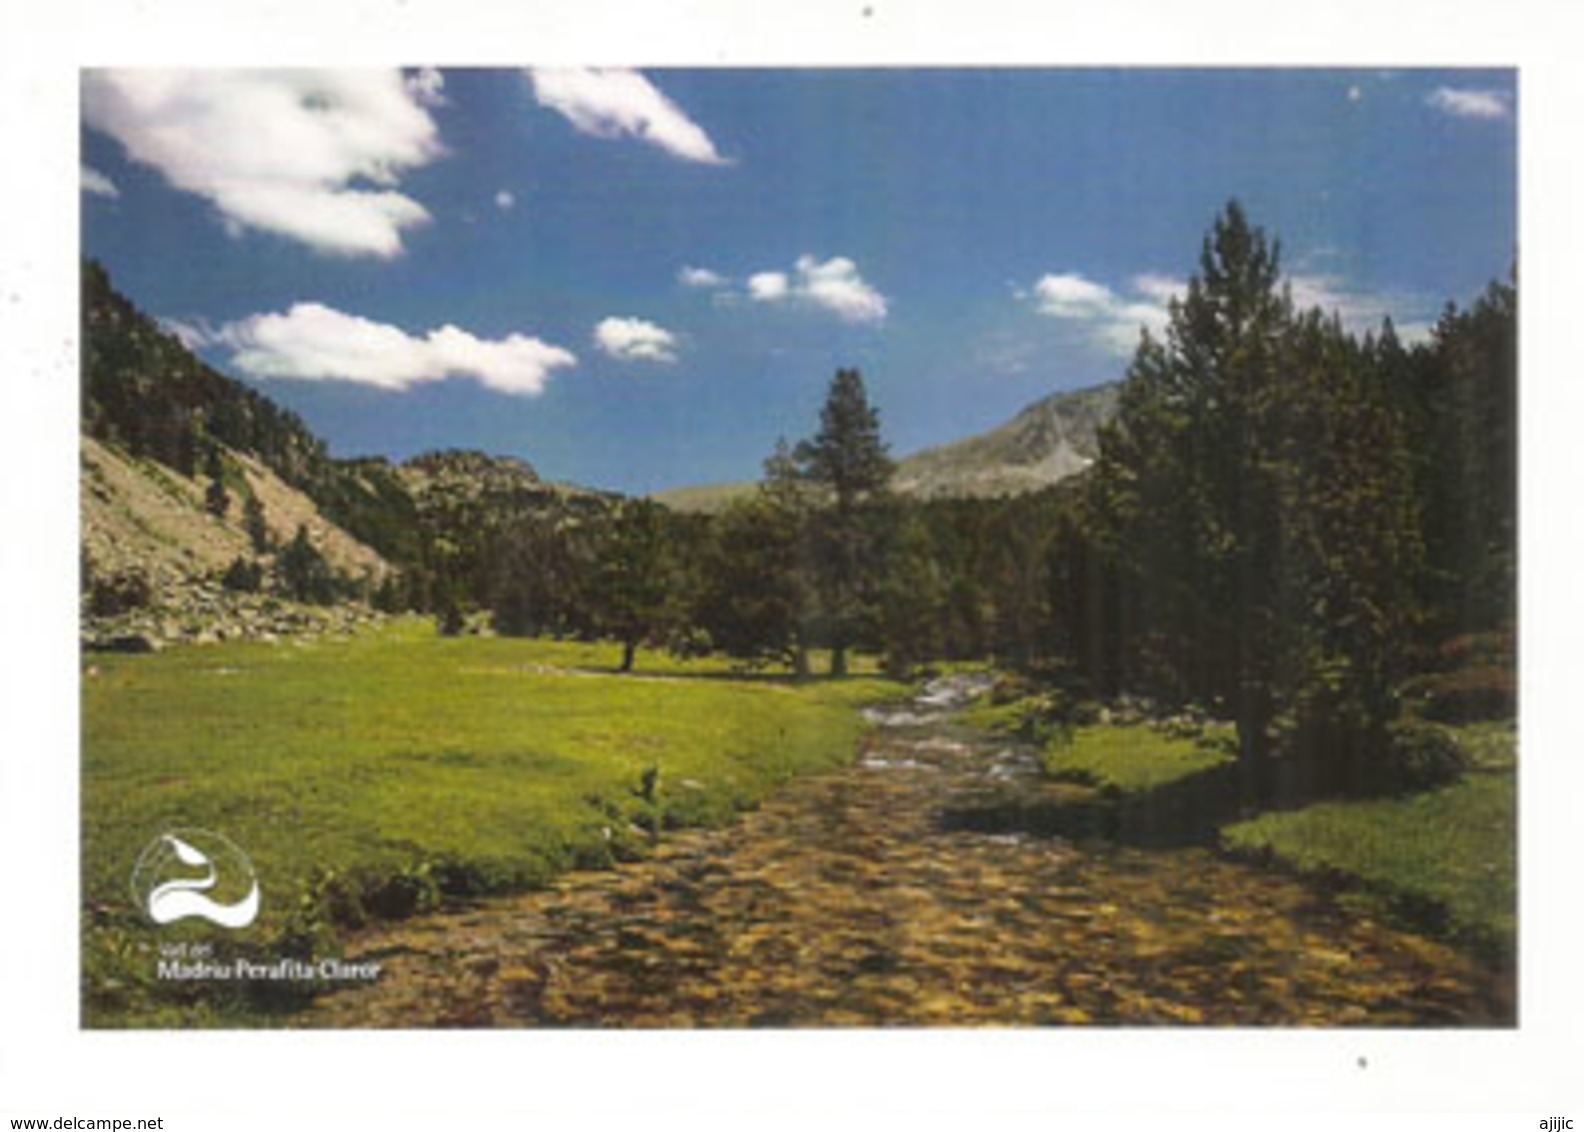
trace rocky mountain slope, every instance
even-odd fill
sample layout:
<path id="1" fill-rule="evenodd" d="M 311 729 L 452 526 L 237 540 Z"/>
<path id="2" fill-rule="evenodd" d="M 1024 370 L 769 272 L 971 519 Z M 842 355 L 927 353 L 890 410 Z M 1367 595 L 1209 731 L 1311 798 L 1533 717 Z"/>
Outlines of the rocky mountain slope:
<path id="1" fill-rule="evenodd" d="M 85 436 L 80 449 L 82 546 L 97 570 L 113 573 L 142 568 L 157 589 L 179 584 L 183 579 L 221 573 L 236 559 L 254 555 L 251 533 L 245 528 L 241 503 L 232 499 L 223 518 L 206 509 L 205 497 L 210 481 L 204 476 L 187 479 L 150 460 L 130 458 L 126 453 Z M 334 571 L 378 583 L 392 569 L 378 554 L 323 517 L 313 500 L 286 483 L 253 456 L 228 452 L 226 459 L 246 483 L 245 492 L 259 500 L 268 541 L 278 546 L 289 543 L 301 525 Z"/>
<path id="2" fill-rule="evenodd" d="M 302 421 L 261 394 L 205 365 L 112 286 L 103 268 L 87 262 L 82 279 L 83 362 L 80 491 L 83 644 L 145 651 L 169 643 L 343 628 L 373 615 L 366 601 L 395 571 L 390 558 L 347 529 L 353 525 L 404 551 L 403 523 L 391 503 L 406 498 L 387 463 L 334 461 Z"/>
<path id="3" fill-rule="evenodd" d="M 1098 429 L 1115 414 L 1119 385 L 1112 383 L 1078 391 L 1054 394 L 1024 408 L 1012 420 L 990 431 L 946 445 L 924 450 L 901 461 L 892 486 L 900 493 L 923 498 L 956 497 L 983 497 L 1017 494 L 1050 486 L 1086 469 L 1098 455 Z"/>
<path id="4" fill-rule="evenodd" d="M 381 556 L 323 517 L 315 503 L 253 456 L 226 451 L 222 458 L 231 497 L 224 515 L 217 515 L 206 500 L 212 481 L 201 475 L 190 479 L 146 457 L 134 457 L 114 446 L 83 436 L 80 454 L 80 530 L 83 573 L 83 638 L 85 646 L 146 651 L 167 644 L 345 629 L 374 617 L 365 602 L 323 606 L 291 601 L 267 583 L 281 553 L 301 531 L 334 574 L 356 583 L 361 594 L 372 593 L 393 571 Z M 258 551 L 244 514 L 243 498 L 257 499 L 268 549 Z M 239 563 L 259 572 L 256 584 L 228 573 Z"/>
<path id="5" fill-rule="evenodd" d="M 604 512 L 615 497 L 545 480 L 525 461 L 464 451 L 430 452 L 397 466 L 382 457 L 335 460 L 303 421 L 262 394 L 206 365 L 114 288 L 103 269 L 90 261 L 83 269 L 81 508 L 83 642 L 89 647 L 146 650 L 167 643 L 341 628 L 372 616 L 371 601 L 389 610 L 475 606 L 488 591 L 492 542 L 519 522 L 571 523 Z"/>

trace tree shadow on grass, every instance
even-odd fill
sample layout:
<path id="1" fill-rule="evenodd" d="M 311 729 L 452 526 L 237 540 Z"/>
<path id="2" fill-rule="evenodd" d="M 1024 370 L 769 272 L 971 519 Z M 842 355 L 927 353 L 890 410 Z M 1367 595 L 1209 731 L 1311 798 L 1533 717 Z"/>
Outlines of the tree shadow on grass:
<path id="1" fill-rule="evenodd" d="M 735 670 L 635 669 L 623 672 L 618 665 L 586 665 L 566 668 L 565 672 L 591 676 L 613 676 L 636 681 L 649 681 L 659 683 L 716 683 L 800 689 L 865 682 L 887 682 L 896 686 L 899 695 L 913 689 L 913 682 L 877 673 L 860 672 L 841 675 L 831 675 L 823 672 L 801 675 L 783 671 L 749 669 Z"/>

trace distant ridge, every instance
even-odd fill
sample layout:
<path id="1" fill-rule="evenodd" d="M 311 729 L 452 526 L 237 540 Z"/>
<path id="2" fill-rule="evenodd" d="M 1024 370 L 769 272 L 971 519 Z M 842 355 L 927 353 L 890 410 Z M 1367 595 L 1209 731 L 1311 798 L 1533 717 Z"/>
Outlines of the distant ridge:
<path id="1" fill-rule="evenodd" d="M 1027 406 L 1006 423 L 981 434 L 923 450 L 901 460 L 892 486 L 898 493 L 918 498 L 982 498 L 1027 493 L 1054 485 L 1087 469 L 1098 456 L 1098 429 L 1114 415 L 1120 383 L 1112 382 L 1075 391 L 1055 393 Z M 656 500 L 681 512 L 716 513 L 755 488 L 751 482 L 683 486 L 654 494 Z"/>

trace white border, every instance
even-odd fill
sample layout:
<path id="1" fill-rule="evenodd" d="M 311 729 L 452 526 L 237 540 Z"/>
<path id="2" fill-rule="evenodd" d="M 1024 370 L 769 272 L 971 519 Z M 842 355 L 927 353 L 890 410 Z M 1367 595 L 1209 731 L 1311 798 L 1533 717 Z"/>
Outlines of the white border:
<path id="1" fill-rule="evenodd" d="M 6 635 L 0 643 L 6 721 L 0 772 L 0 1115 L 167 1115 L 166 1128 L 320 1127 L 409 1127 L 475 1114 L 528 1112 L 583 1127 L 603 1113 L 638 1122 L 805 1127 L 808 1116 L 859 1118 L 928 1110 L 997 1118 L 1011 1127 L 1049 1127 L 1040 1113 L 1068 1110 L 1083 1127 L 1219 1111 L 1252 1128 L 1262 1112 L 1395 1111 L 1513 1112 L 1481 1127 L 1535 1128 L 1534 1116 L 1570 1111 L 1584 1129 L 1584 1089 L 1569 1047 L 1580 1008 L 1577 805 L 1583 800 L 1573 698 L 1581 688 L 1579 586 L 1572 578 L 1581 480 L 1568 458 L 1584 394 L 1575 270 L 1584 262 L 1577 213 L 1584 191 L 1575 143 L 1582 122 L 1577 37 L 1560 2 L 1313 2 L 1289 7 L 1245 2 L 942 3 L 806 0 L 770 8 L 741 0 L 695 0 L 685 5 L 622 0 L 173 0 L 8 6 L 0 45 L 5 181 L 0 238 L 0 482 Z M 77 67 L 107 64 L 519 64 L 526 61 L 647 64 L 1006 64 L 1515 65 L 1521 67 L 1523 434 L 1522 1020 L 1516 1033 L 1206 1031 L 611 1034 L 105 1034 L 77 1030 L 75 525 L 76 425 Z"/>

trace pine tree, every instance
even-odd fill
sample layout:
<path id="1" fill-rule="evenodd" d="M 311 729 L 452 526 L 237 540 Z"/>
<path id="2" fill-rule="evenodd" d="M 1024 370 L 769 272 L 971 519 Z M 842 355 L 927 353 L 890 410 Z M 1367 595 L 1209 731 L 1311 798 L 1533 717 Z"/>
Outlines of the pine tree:
<path id="1" fill-rule="evenodd" d="M 195 430 L 189 422 L 179 430 L 175 458 L 172 467 L 182 475 L 190 479 L 195 478 L 197 470 L 198 439 Z"/>
<path id="2" fill-rule="evenodd" d="M 808 675 L 806 632 L 811 599 L 806 572 L 799 567 L 802 550 L 801 517 L 768 490 L 736 502 L 714 520 L 711 538 L 705 550 L 695 620 L 707 632 L 713 645 L 732 657 L 749 662 L 779 661 L 788 663 L 796 675 Z"/>
<path id="3" fill-rule="evenodd" d="M 257 554 L 267 553 L 270 547 L 270 536 L 263 505 L 256 495 L 249 494 L 244 504 L 243 511 L 244 526 L 250 538 L 253 550 Z"/>
<path id="4" fill-rule="evenodd" d="M 829 491 L 838 513 L 849 513 L 863 501 L 883 492 L 895 468 L 880 434 L 878 410 L 869 403 L 861 375 L 857 369 L 839 369 L 831 383 L 821 414 L 821 428 L 813 438 L 798 443 L 793 456 L 806 479 Z"/>
<path id="5" fill-rule="evenodd" d="M 862 508 L 883 494 L 895 467 L 880 434 L 878 410 L 869 404 L 860 372 L 855 369 L 837 370 L 821 412 L 821 428 L 813 438 L 800 442 L 792 454 L 803 479 L 819 488 L 827 504 L 811 524 L 823 636 L 832 651 L 831 674 L 846 674 L 848 649 L 875 615 L 874 601 L 883 552 L 874 521 Z"/>
<path id="6" fill-rule="evenodd" d="M 489 557 L 493 567 L 488 589 L 494 629 L 505 636 L 533 636 L 556 630 L 561 625 L 569 579 L 570 565 L 566 540 L 551 519 L 527 515 L 510 525 L 497 539 Z"/>
<path id="7" fill-rule="evenodd" d="M 1132 678 L 1166 699 L 1195 700 L 1231 713 L 1237 722 L 1244 767 L 1251 775 L 1268 750 L 1275 711 L 1273 657 L 1268 646 L 1280 629 L 1274 593 L 1279 542 L 1275 436 L 1268 424 L 1276 406 L 1276 376 L 1289 305 L 1277 287 L 1280 252 L 1232 201 L 1217 219 L 1200 252 L 1200 269 L 1182 300 L 1173 303 L 1166 343 L 1146 337 L 1135 355 L 1113 425 L 1101 435 L 1105 506 L 1115 532 L 1124 584 L 1132 590 L 1141 623 L 1131 650 Z"/>
<path id="8" fill-rule="evenodd" d="M 276 565 L 282 586 L 288 596 L 297 601 L 328 605 L 335 600 L 335 576 L 321 553 L 311 542 L 306 524 L 300 524 L 294 538 L 279 554 Z"/>
<path id="9" fill-rule="evenodd" d="M 230 503 L 230 498 L 223 481 L 223 463 L 218 446 L 210 446 L 207 456 L 205 474 L 210 480 L 205 496 L 206 510 L 220 518 L 224 518 L 228 511 Z"/>
<path id="10" fill-rule="evenodd" d="M 1278 695 L 1283 711 L 1276 739 L 1303 792 L 1332 789 L 1365 790 L 1384 777 L 1390 755 L 1388 727 L 1397 713 L 1396 694 L 1423 614 L 1417 591 L 1423 564 L 1421 518 L 1405 424 L 1388 384 L 1392 377 L 1373 340 L 1361 346 L 1336 321 L 1313 310 L 1297 318 L 1288 337 L 1280 387 L 1281 418 L 1276 423 L 1285 451 L 1278 467 L 1283 551 L 1276 594 L 1282 632 L 1266 646 L 1279 657 Z"/>
<path id="11" fill-rule="evenodd" d="M 230 564 L 222 577 L 222 584 L 225 589 L 235 592 L 256 593 L 260 590 L 263 579 L 263 567 L 258 563 L 239 556 Z"/>
<path id="12" fill-rule="evenodd" d="M 946 597 L 946 587 L 926 525 L 916 512 L 901 518 L 899 528 L 891 540 L 880 596 L 882 631 L 887 673 L 902 680 L 909 677 L 916 665 L 939 656 L 942 649 L 941 627 Z"/>
<path id="13" fill-rule="evenodd" d="M 819 599 L 817 589 L 818 566 L 813 537 L 818 489 L 805 475 L 791 446 L 782 437 L 763 463 L 763 478 L 754 496 L 736 502 L 712 522 L 704 549 L 694 619 L 709 635 L 713 645 L 733 657 L 752 663 L 778 662 L 787 664 L 799 680 L 810 675 L 809 653 L 817 628 Z"/>
<path id="14" fill-rule="evenodd" d="M 623 651 L 620 672 L 632 671 L 638 644 L 660 637 L 671 625 L 677 604 L 672 600 L 674 562 L 663 507 L 647 500 L 625 500 L 604 532 L 593 588 L 595 614 L 602 630 L 622 643 Z"/>
<path id="15" fill-rule="evenodd" d="M 1516 621 L 1517 476 L 1517 293 L 1511 285 L 1493 283 L 1470 310 L 1449 307 L 1435 328 L 1433 340 L 1415 374 L 1419 408 L 1416 447 L 1422 466 L 1430 599 L 1436 611 L 1436 631 L 1442 636 L 1510 627 Z"/>
<path id="16" fill-rule="evenodd" d="M 1146 338 L 1137 350 L 1113 425 L 1102 433 L 1102 459 L 1089 495 L 1097 521 L 1089 541 L 1116 576 L 1116 591 L 1103 597 L 1102 631 L 1122 632 L 1121 681 L 1168 699 L 1195 701 L 1233 716 L 1238 728 L 1244 791 L 1262 797 L 1275 788 L 1279 754 L 1282 780 L 1298 789 L 1367 787 L 1390 756 L 1389 726 L 1397 710 L 1394 695 L 1421 613 L 1417 595 L 1423 557 L 1414 460 L 1400 392 L 1390 385 L 1400 364 L 1390 332 L 1361 347 L 1331 314 L 1295 314 L 1278 278 L 1279 251 L 1233 202 L 1217 219 L 1185 298 L 1173 304 L 1165 343 Z M 1092 663 L 1109 664 L 1092 644 L 1080 648 Z"/>

